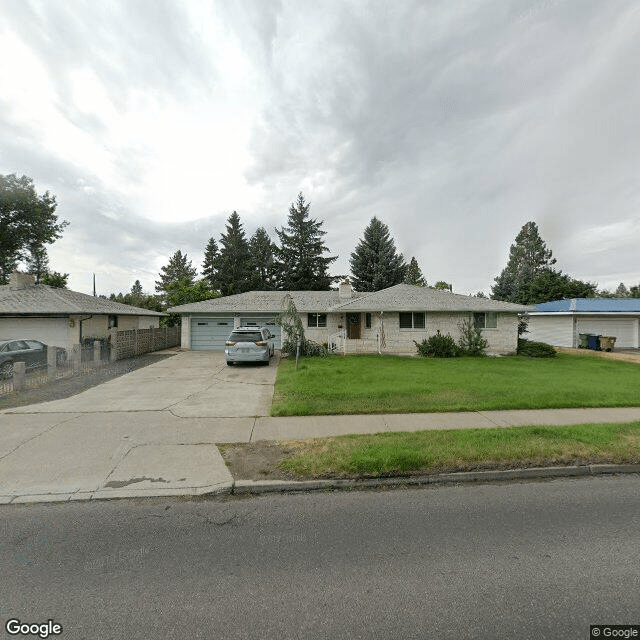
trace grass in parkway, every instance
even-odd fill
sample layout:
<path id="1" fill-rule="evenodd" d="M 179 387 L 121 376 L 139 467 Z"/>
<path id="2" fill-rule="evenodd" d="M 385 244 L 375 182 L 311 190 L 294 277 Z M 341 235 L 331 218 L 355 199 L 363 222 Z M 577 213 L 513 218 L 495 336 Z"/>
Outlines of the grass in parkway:
<path id="1" fill-rule="evenodd" d="M 280 467 L 303 477 L 371 476 L 544 466 L 552 465 L 614 463 L 640 463 L 640 422 L 624 424 L 591 424 L 564 426 L 543 426 L 435 431 L 383 433 L 368 435 L 353 435 L 286 443 L 291 456 L 280 462 Z"/>
<path id="2" fill-rule="evenodd" d="M 297 371 L 293 360 L 283 360 L 279 367 L 271 416 L 347 414 L 400 413 L 584 407 L 607 407 L 640 406 L 640 365 L 601 358 L 587 358 L 561 353 L 554 358 L 536 359 L 517 356 L 500 358 L 459 358 L 451 359 L 405 358 L 390 356 L 338 356 L 304 359 Z"/>

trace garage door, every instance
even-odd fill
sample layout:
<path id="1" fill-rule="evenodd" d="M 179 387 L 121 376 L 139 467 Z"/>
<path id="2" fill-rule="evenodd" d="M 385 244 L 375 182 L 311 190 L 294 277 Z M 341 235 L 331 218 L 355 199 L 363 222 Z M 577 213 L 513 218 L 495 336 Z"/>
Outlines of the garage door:
<path id="1" fill-rule="evenodd" d="M 203 318 L 191 318 L 191 350 L 223 350 L 225 342 L 232 331 L 234 326 L 234 321 L 233 317 L 208 317 Z"/>
<path id="2" fill-rule="evenodd" d="M 617 337 L 615 347 L 630 348 L 637 347 L 637 331 L 635 318 L 592 318 L 578 317 L 577 328 L 578 333 L 590 333 L 608 336 L 613 336 Z"/>
<path id="3" fill-rule="evenodd" d="M 248 316 L 241 318 L 241 326 L 251 326 L 266 327 L 275 337 L 273 340 L 274 346 L 277 350 L 281 348 L 281 327 L 276 322 L 276 316 L 261 316 L 251 317 Z"/>

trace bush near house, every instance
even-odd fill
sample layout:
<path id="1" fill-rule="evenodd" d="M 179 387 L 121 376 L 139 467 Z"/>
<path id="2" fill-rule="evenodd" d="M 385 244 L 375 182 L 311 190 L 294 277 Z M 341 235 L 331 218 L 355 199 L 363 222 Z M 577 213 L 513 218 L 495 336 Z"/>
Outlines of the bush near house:
<path id="1" fill-rule="evenodd" d="M 519 355 L 536 358 L 541 358 L 556 357 L 556 351 L 553 346 L 546 343 L 519 338 L 518 341 L 517 354 Z"/>
<path id="2" fill-rule="evenodd" d="M 442 335 L 438 329 L 436 334 L 424 340 L 420 343 L 414 340 L 419 355 L 424 357 L 447 358 L 457 357 L 461 355 L 460 350 L 453 339 L 450 335 Z"/>

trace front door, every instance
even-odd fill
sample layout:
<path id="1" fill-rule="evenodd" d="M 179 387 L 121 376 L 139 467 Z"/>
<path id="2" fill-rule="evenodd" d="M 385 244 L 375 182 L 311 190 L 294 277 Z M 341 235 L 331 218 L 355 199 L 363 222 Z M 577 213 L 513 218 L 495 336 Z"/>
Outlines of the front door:
<path id="1" fill-rule="evenodd" d="M 361 335 L 361 314 L 357 313 L 349 313 L 346 315 L 347 327 L 347 338 L 352 339 L 360 339 Z"/>

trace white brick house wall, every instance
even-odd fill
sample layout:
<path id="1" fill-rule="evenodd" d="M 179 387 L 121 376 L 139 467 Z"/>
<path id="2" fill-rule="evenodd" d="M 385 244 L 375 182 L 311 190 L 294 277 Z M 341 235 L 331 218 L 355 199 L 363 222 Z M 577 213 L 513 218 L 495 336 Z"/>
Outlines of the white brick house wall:
<path id="1" fill-rule="evenodd" d="M 383 353 L 407 355 L 415 355 L 417 351 L 414 341 L 421 342 L 440 331 L 444 335 L 450 334 L 457 343 L 460 337 L 459 323 L 467 318 L 472 319 L 474 315 L 468 312 L 426 312 L 425 329 L 399 329 L 399 312 L 385 312 L 383 317 L 386 346 L 381 349 Z M 497 329 L 483 329 L 482 333 L 488 344 L 487 353 L 494 355 L 508 355 L 515 354 L 517 347 L 517 331 L 518 317 L 514 314 L 497 314 Z M 365 314 L 361 313 L 361 339 L 346 339 L 346 353 L 378 353 L 381 317 L 379 313 L 371 313 L 371 329 L 365 328 Z M 345 314 L 327 313 L 327 328 L 307 327 L 307 313 L 300 313 L 306 337 L 320 344 L 328 342 L 330 336 L 346 327 Z"/>

